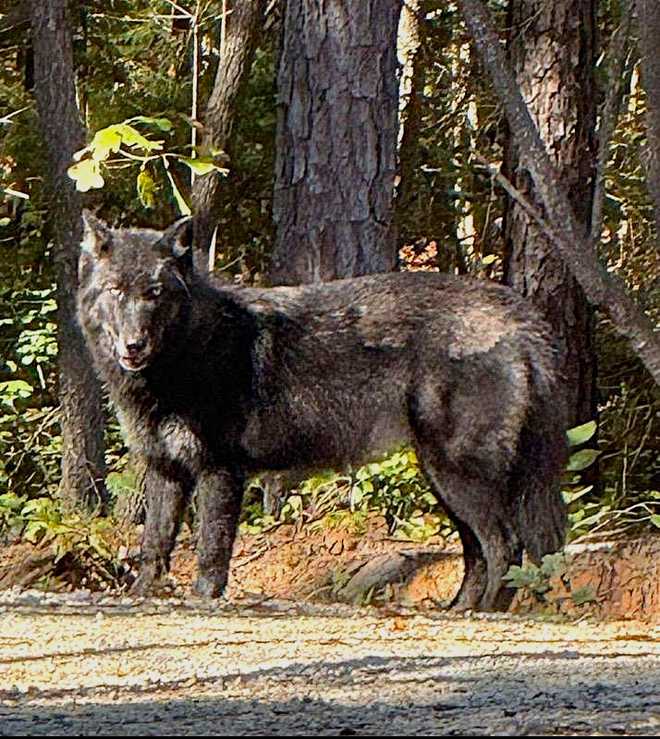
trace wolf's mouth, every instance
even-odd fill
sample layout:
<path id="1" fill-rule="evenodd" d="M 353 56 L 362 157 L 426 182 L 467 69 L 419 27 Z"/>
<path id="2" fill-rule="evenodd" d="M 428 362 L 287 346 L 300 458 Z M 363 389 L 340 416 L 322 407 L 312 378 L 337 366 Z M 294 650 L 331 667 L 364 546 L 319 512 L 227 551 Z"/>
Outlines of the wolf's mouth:
<path id="1" fill-rule="evenodd" d="M 149 362 L 147 358 L 132 358 L 128 356 L 122 356 L 118 358 L 119 364 L 126 370 L 131 372 L 135 372 L 139 371 L 143 369 L 147 366 Z"/>

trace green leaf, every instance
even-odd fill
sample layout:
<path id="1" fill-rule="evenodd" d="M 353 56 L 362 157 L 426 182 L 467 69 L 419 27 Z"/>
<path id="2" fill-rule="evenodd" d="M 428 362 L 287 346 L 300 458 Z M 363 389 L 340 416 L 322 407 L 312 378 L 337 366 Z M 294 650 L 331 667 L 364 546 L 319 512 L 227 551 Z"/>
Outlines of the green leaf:
<path id="1" fill-rule="evenodd" d="M 18 399 L 25 399 L 31 396 L 33 392 L 33 388 L 26 382 L 22 380 L 11 380 L 9 381 L 0 382 L 0 403 L 14 410 L 15 410 L 14 402 Z"/>
<path id="2" fill-rule="evenodd" d="M 168 132 L 172 130 L 173 126 L 172 122 L 166 118 L 158 118 L 146 116 L 136 116 L 124 122 L 128 124 L 134 122 L 154 126 L 164 132 Z"/>
<path id="3" fill-rule="evenodd" d="M 660 514 L 654 514 L 650 516 L 650 521 L 655 527 L 660 528 Z"/>
<path id="4" fill-rule="evenodd" d="M 206 158 L 196 158 L 180 157 L 180 161 L 187 165 L 194 172 L 199 175 L 205 175 L 212 171 L 216 171 L 226 176 L 229 172 L 228 169 L 219 166 L 213 162 L 213 160 Z"/>
<path id="5" fill-rule="evenodd" d="M 561 576 L 566 572 L 568 562 L 565 554 L 560 552 L 553 554 L 545 555 L 542 559 L 542 563 L 540 569 L 542 575 L 547 578 Z"/>
<path id="6" fill-rule="evenodd" d="M 180 212 L 182 216 L 189 216 L 192 212 L 186 201 L 181 193 L 178 188 L 172 175 L 169 170 L 166 170 L 168 178 L 170 182 L 175 199 Z"/>
<path id="7" fill-rule="evenodd" d="M 427 492 L 423 494 L 421 499 L 430 506 L 434 506 L 438 503 L 437 499 L 432 493 L 428 492 Z"/>
<path id="8" fill-rule="evenodd" d="M 162 150 L 163 146 L 163 141 L 153 141 L 148 139 L 133 127 L 125 123 L 121 123 L 111 127 L 120 135 L 122 143 L 129 147 L 136 146 L 143 149 L 148 152 L 153 151 Z"/>
<path id="9" fill-rule="evenodd" d="M 593 437 L 597 429 L 597 425 L 596 421 L 591 421 L 570 429 L 567 432 L 568 444 L 572 447 L 581 445 Z"/>
<path id="10" fill-rule="evenodd" d="M 72 165 L 67 171 L 68 176 L 76 182 L 76 189 L 81 192 L 86 192 L 92 189 L 99 189 L 103 187 L 105 183 L 103 178 L 100 173 L 100 167 L 99 162 L 93 159 L 85 159 L 76 164 Z"/>
<path id="11" fill-rule="evenodd" d="M 593 464 L 600 454 L 600 451 L 591 449 L 584 449 L 573 454 L 570 458 L 566 469 L 569 471 L 580 471 L 587 468 Z"/>
<path id="12" fill-rule="evenodd" d="M 25 499 L 19 496 L 12 492 L 0 495 L 0 508 L 9 509 L 7 510 L 16 511 L 20 510 L 25 502 Z"/>
<path id="13" fill-rule="evenodd" d="M 155 195 L 156 187 L 155 183 L 148 170 L 141 170 L 138 175 L 136 183 L 138 196 L 143 206 L 147 208 L 154 208 L 156 201 Z"/>
<path id="14" fill-rule="evenodd" d="M 578 521 L 572 525 L 572 528 L 576 528 L 576 524 L 579 523 L 580 528 L 585 528 L 587 529 L 595 524 L 599 523 L 610 514 L 611 510 L 610 506 L 605 506 L 602 510 L 595 514 L 591 516 L 583 517 Z M 569 520 L 573 517 L 569 516 Z"/>
<path id="15" fill-rule="evenodd" d="M 354 485 L 351 490 L 351 502 L 353 506 L 358 506 L 364 498 L 365 493 L 364 488 L 357 485 Z"/>
<path id="16" fill-rule="evenodd" d="M 41 521 L 30 521 L 27 525 L 24 531 L 24 538 L 29 542 L 34 544 L 37 543 L 41 533 L 44 531 L 45 527 L 44 523 Z"/>
<path id="17" fill-rule="evenodd" d="M 0 393 L 25 398 L 29 397 L 33 393 L 33 388 L 25 380 L 13 380 L 9 381 L 0 382 Z"/>
<path id="18" fill-rule="evenodd" d="M 151 140 L 142 135 L 138 130 L 126 123 L 112 125 L 97 131 L 87 149 L 76 153 L 73 159 L 78 159 L 87 151 L 91 152 L 93 160 L 97 162 L 105 161 L 113 153 L 119 152 L 122 145 L 129 147 L 138 147 L 147 152 L 157 151 L 163 149 L 163 142 Z"/>
<path id="19" fill-rule="evenodd" d="M 111 153 L 117 153 L 121 147 L 122 139 L 120 133 L 116 130 L 116 126 L 111 126 L 97 131 L 92 140 L 88 148 L 92 154 L 92 158 L 96 161 L 103 161 L 107 159 Z"/>

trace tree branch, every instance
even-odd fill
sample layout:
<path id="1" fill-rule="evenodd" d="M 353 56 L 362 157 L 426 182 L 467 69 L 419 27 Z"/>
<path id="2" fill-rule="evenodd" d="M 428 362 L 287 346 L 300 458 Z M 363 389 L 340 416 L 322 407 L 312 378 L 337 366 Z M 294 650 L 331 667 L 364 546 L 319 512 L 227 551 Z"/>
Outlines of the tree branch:
<path id="1" fill-rule="evenodd" d="M 458 0 L 464 19 L 504 108 L 510 128 L 519 148 L 522 166 L 528 170 L 546 210 L 551 228 L 556 235 L 552 241 L 560 255 L 583 289 L 587 298 L 593 305 L 602 309 L 609 315 L 616 330 L 626 337 L 657 383 L 660 384 L 660 336 L 654 332 L 654 324 L 638 307 L 626 292 L 619 278 L 609 273 L 599 261 L 589 237 L 579 225 L 559 177 L 547 154 L 541 138 L 524 101 L 494 27 L 490 13 L 480 0 Z"/>

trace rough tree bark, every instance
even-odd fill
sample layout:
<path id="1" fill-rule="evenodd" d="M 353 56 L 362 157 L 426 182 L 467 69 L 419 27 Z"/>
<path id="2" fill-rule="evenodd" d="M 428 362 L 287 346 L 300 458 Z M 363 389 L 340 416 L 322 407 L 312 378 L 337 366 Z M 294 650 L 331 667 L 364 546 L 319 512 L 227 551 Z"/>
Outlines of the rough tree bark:
<path id="1" fill-rule="evenodd" d="M 231 135 L 235 119 L 237 98 L 253 62 L 258 36 L 266 5 L 266 0 L 240 0 L 235 2 L 227 19 L 227 31 L 211 94 L 202 118 L 204 130 L 199 152 L 205 156 L 212 156 L 214 152 L 224 151 L 231 155 Z M 198 266 L 207 269 L 209 246 L 215 225 L 215 217 L 218 194 L 222 186 L 222 176 L 215 171 L 195 179 L 192 192 L 195 259 Z"/>
<path id="2" fill-rule="evenodd" d="M 41 128 L 49 158 L 48 182 L 50 191 L 49 216 L 53 237 L 53 249 L 57 280 L 60 418 L 63 442 L 60 496 L 67 505 L 93 505 L 105 500 L 102 397 L 100 386 L 93 372 L 91 362 L 75 318 L 78 249 L 81 238 L 81 204 L 73 182 L 65 173 L 71 163 L 73 153 L 84 145 L 84 135 L 75 94 L 71 23 L 67 13 L 67 0 L 30 0 L 30 13 L 34 55 L 35 95 Z"/>
<path id="3" fill-rule="evenodd" d="M 287 0 L 278 81 L 278 130 L 273 212 L 277 232 L 270 277 L 275 284 L 296 284 L 391 270 L 396 263 L 396 242 L 393 221 L 393 193 L 396 164 L 398 91 L 396 46 L 401 0 Z"/>
<path id="4" fill-rule="evenodd" d="M 639 27 L 639 40 L 641 55 L 642 79 L 647 98 L 646 124 L 647 128 L 646 167 L 647 173 L 647 186 L 653 202 L 657 242 L 660 246 L 660 2 L 656 0 L 637 0 Z"/>
<path id="5" fill-rule="evenodd" d="M 509 54 L 520 90 L 545 146 L 546 152 L 566 189 L 579 227 L 585 235 L 589 233 L 596 162 L 596 101 L 594 77 L 596 49 L 595 0 L 557 0 L 549 4 L 538 0 L 509 0 Z M 558 340 L 560 364 L 566 384 L 570 426 L 591 420 L 596 414 L 596 377 L 593 310 L 587 301 L 582 289 L 557 252 L 521 205 L 509 197 L 505 214 L 505 282 L 537 303 L 552 325 Z M 515 140 L 508 138 L 505 172 L 514 185 L 542 210 L 529 174 L 520 164 Z"/>
<path id="6" fill-rule="evenodd" d="M 658 384 L 660 384 L 660 339 L 652 322 L 627 294 L 620 280 L 607 272 L 598 259 L 594 243 L 584 233 L 576 218 L 560 178 L 548 157 L 543 143 L 523 99 L 504 51 L 494 30 L 491 16 L 481 0 L 459 0 L 459 7 L 503 106 L 513 135 L 517 143 L 522 165 L 528 170 L 547 213 L 547 220 L 540 218 L 545 232 L 583 289 L 591 304 L 604 310 L 609 316 L 615 329 L 628 340 L 634 352 L 638 355 Z"/>

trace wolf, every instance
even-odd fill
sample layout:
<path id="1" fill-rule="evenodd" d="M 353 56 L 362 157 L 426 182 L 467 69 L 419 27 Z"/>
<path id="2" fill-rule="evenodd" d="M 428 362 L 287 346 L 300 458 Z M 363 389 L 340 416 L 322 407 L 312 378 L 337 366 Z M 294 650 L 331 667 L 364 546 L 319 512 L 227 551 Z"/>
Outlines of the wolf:
<path id="1" fill-rule="evenodd" d="M 147 593 L 168 569 L 185 501 L 195 493 L 199 518 L 197 594 L 217 598 L 225 588 L 246 477 L 261 471 L 327 469 L 359 464 L 407 443 L 415 448 L 425 477 L 458 531 L 463 547 L 464 577 L 452 606 L 457 609 L 506 610 L 513 596 L 502 580 L 511 564 L 520 564 L 524 550 L 535 562 L 563 545 L 567 517 L 557 483 L 566 458 L 564 399 L 549 327 L 531 305 L 509 289 L 489 282 L 434 273 L 388 273 L 296 287 L 257 288 L 219 285 L 192 268 L 190 220 L 178 221 L 163 232 L 141 229 L 113 229 L 87 212 L 79 261 L 78 319 L 100 377 L 107 386 L 129 446 L 149 462 L 145 481 L 147 509 L 139 574 L 133 592 Z"/>

